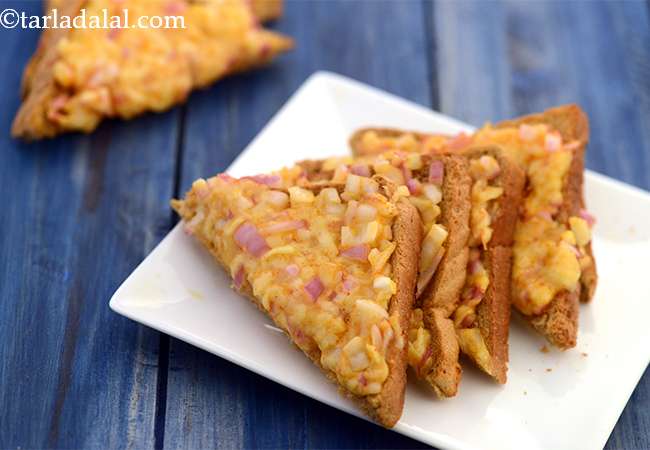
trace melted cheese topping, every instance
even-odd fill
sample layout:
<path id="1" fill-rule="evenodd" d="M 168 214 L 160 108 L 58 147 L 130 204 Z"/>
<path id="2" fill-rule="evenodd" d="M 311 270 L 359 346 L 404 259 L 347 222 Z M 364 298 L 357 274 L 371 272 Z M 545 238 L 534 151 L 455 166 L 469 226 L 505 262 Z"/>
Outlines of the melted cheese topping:
<path id="1" fill-rule="evenodd" d="M 427 135 L 419 137 L 411 133 L 402 133 L 397 136 L 389 136 L 381 135 L 371 129 L 363 133 L 360 138 L 355 147 L 358 155 L 374 155 L 395 150 L 406 152 L 425 152 L 442 150 L 450 138 L 444 135 Z"/>
<path id="2" fill-rule="evenodd" d="M 288 194 L 251 179 L 236 180 L 224 175 L 207 180 L 197 180 L 181 207 L 196 212 L 186 224 L 187 230 L 205 240 L 231 272 L 236 288 L 249 282 L 255 296 L 277 324 L 285 330 L 299 347 L 309 354 L 321 354 L 320 361 L 324 368 L 331 370 L 348 390 L 360 396 L 379 393 L 389 373 L 386 357 L 389 346 L 403 346 L 397 318 L 388 316 L 388 307 L 396 290 L 396 283 L 390 278 L 392 273 L 390 258 L 395 248 L 392 232 L 396 209 L 392 202 L 379 192 L 377 183 L 369 178 L 362 179 L 357 189 L 347 189 L 341 194 L 333 188 L 322 189 L 317 195 L 299 187 L 291 187 Z"/>
<path id="3" fill-rule="evenodd" d="M 145 0 L 129 0 L 125 3 L 107 0 L 89 0 L 83 4 L 88 17 L 101 16 L 106 9 L 109 16 L 123 16 L 122 10 L 128 7 L 130 24 L 134 24 L 141 16 L 184 16 L 185 29 L 140 28 L 104 29 L 75 29 L 57 43 L 58 60 L 52 68 L 55 81 L 64 93 L 52 101 L 48 111 L 48 119 L 65 129 L 88 131 L 94 129 L 103 116 L 129 118 L 146 111 L 161 111 L 185 99 L 192 88 L 205 86 L 227 74 L 264 60 L 288 45 L 286 41 L 259 28 L 248 4 L 243 0 L 187 2 L 182 0 L 155 1 Z"/>
<path id="4" fill-rule="evenodd" d="M 423 379 L 430 372 L 433 365 L 432 340 L 430 331 L 425 327 L 423 317 L 423 311 L 416 307 L 411 313 L 408 335 L 409 344 L 408 349 L 408 363 L 414 370 L 417 376 Z"/>
<path id="5" fill-rule="evenodd" d="M 525 315 L 539 315 L 556 296 L 565 291 L 573 292 L 577 290 L 582 268 L 591 263 L 585 248 L 591 238 L 585 221 L 577 217 L 570 218 L 567 223 L 559 222 L 556 217 L 563 200 L 563 190 L 572 160 L 572 149 L 577 143 L 563 143 L 560 135 L 544 124 L 536 125 L 523 125 L 518 128 L 493 129 L 488 126 L 477 132 L 473 139 L 475 144 L 498 144 L 526 169 L 527 181 L 527 191 L 515 232 L 513 249 L 512 298 L 513 304 Z M 579 244 L 576 239 L 576 231 L 580 235 Z"/>
<path id="6" fill-rule="evenodd" d="M 424 290 L 432 278 L 444 254 L 444 243 L 448 235 L 447 230 L 437 222 L 441 212 L 439 204 L 442 200 L 441 188 L 444 169 L 439 162 L 431 162 L 432 166 L 437 164 L 437 176 L 430 178 L 431 167 L 425 167 L 425 160 L 420 153 L 411 153 L 401 150 L 396 150 L 356 158 L 344 157 L 331 158 L 323 162 L 322 170 L 333 172 L 331 180 L 356 185 L 363 177 L 354 174 L 363 174 L 367 176 L 375 174 L 384 176 L 398 186 L 397 193 L 406 197 L 418 209 L 422 222 L 424 236 L 420 256 L 417 289 L 418 295 Z M 409 363 L 420 377 L 425 377 L 433 364 L 433 355 L 431 349 L 431 336 L 423 322 L 421 309 L 415 309 L 412 315 L 409 330 Z M 412 142 L 413 137 L 407 137 L 398 142 Z M 392 141 L 385 145 L 393 145 Z"/>
<path id="7" fill-rule="evenodd" d="M 503 193 L 503 189 L 495 184 L 495 179 L 499 174 L 501 169 L 497 160 L 492 155 L 483 155 L 471 159 L 469 164 L 472 180 L 470 226 L 470 254 L 467 271 L 467 275 L 461 298 L 460 304 L 453 314 L 453 318 L 461 350 L 468 355 L 486 372 L 491 373 L 491 358 L 476 320 L 476 309 L 481 302 L 489 285 L 489 275 L 485 265 L 485 251 L 490 241 L 493 233 L 492 224 L 492 216 L 495 211 L 495 202 Z"/>

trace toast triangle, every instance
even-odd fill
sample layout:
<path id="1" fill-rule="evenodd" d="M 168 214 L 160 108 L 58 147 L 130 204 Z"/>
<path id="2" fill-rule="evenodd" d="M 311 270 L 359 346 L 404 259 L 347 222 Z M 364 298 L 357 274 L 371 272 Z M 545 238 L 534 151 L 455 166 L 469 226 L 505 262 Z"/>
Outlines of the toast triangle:
<path id="1" fill-rule="evenodd" d="M 183 200 L 174 200 L 171 204 L 184 220 L 186 230 L 201 242 L 233 278 L 234 286 L 266 313 L 313 362 L 372 418 L 385 427 L 392 427 L 402 414 L 406 377 L 406 330 L 414 300 L 421 225 L 417 212 L 411 204 L 393 193 L 390 184 L 381 179 L 368 179 L 356 189 L 336 184 L 321 185 L 308 188 L 292 187 L 287 190 L 269 187 L 274 177 L 256 177 L 240 179 L 220 175 L 207 180 L 197 180 Z"/>

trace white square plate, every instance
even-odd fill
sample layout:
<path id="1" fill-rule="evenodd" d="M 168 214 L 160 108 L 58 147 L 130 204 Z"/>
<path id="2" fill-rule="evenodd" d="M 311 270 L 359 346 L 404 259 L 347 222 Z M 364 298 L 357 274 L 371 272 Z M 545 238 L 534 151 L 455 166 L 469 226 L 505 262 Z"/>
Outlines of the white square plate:
<path id="1" fill-rule="evenodd" d="M 567 352 L 540 352 L 544 342 L 516 319 L 511 327 L 509 383 L 499 387 L 466 363 L 459 396 L 445 401 L 437 400 L 427 389 L 412 383 L 408 385 L 404 413 L 394 430 L 442 448 L 559 449 L 602 448 L 650 358 L 650 328 L 646 322 L 650 312 L 650 291 L 647 284 L 650 243 L 650 194 L 594 173 L 586 173 L 587 204 L 598 219 L 593 242 L 601 280 L 592 304 L 581 307 L 578 347 Z M 213 353 L 315 399 L 355 415 L 361 415 L 352 404 L 341 397 L 315 366 L 290 346 L 285 336 L 256 308 L 229 288 L 230 280 L 203 249 L 177 226 L 123 283 L 109 303 L 116 312 Z M 472 130 L 469 126 L 339 75 L 321 72 L 311 76 L 230 167 L 229 173 L 236 176 L 260 173 L 303 159 L 346 153 L 348 134 L 361 126 L 380 125 L 448 133 Z"/>

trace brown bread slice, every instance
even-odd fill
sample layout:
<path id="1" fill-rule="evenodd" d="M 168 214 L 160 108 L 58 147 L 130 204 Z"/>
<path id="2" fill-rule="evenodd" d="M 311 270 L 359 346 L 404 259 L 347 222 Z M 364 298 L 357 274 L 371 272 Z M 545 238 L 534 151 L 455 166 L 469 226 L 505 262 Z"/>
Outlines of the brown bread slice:
<path id="1" fill-rule="evenodd" d="M 488 272 L 490 284 L 476 310 L 476 320 L 489 357 L 482 363 L 466 349 L 465 351 L 477 365 L 501 383 L 505 383 L 506 379 L 508 356 L 508 331 L 510 315 L 510 294 L 511 248 L 525 176 L 521 169 L 497 147 L 471 148 L 464 149 L 461 153 L 469 158 L 477 158 L 483 155 L 490 155 L 498 161 L 501 171 L 497 179 L 497 185 L 503 188 L 503 195 L 496 200 L 497 206 L 492 219 L 493 234 L 484 255 L 484 264 Z M 458 293 L 464 284 L 465 272 L 461 270 L 462 276 L 458 276 L 460 266 L 467 264 L 467 256 L 468 250 L 464 244 L 455 247 L 452 241 L 450 247 L 452 251 L 441 265 L 440 272 L 428 287 L 423 302 L 427 311 L 426 317 L 436 317 L 435 310 L 443 306 L 443 317 L 449 317 L 458 305 Z M 385 128 L 367 129 L 356 131 L 349 140 L 354 154 L 359 154 L 365 151 L 361 141 L 366 132 L 371 131 L 381 138 L 388 137 L 400 142 L 399 137 L 404 134 L 414 136 L 421 143 L 426 139 L 426 135 L 422 133 Z M 462 184 L 456 183 L 445 192 L 443 198 L 449 200 L 468 195 L 467 192 L 461 193 L 457 192 Z M 438 373 L 447 374 L 451 372 L 448 358 L 437 358 L 441 363 Z M 441 381 L 437 385 L 446 387 L 447 394 L 455 393 L 454 383 Z M 443 206 L 443 213 L 453 211 L 457 214 L 459 209 Z M 447 216 L 444 221 L 448 227 L 450 222 L 458 222 Z M 466 235 L 455 233 L 460 237 L 466 241 Z M 453 258 L 454 248 L 458 257 Z M 412 152 L 421 149 L 411 147 Z M 455 225 L 456 230 L 463 228 Z M 461 222 L 467 219 L 461 216 Z"/>
<path id="2" fill-rule="evenodd" d="M 589 125 L 588 118 L 584 111 L 576 104 L 569 104 L 549 109 L 541 113 L 529 115 L 497 123 L 494 128 L 517 127 L 522 124 L 546 124 L 558 131 L 565 142 L 578 141 L 579 145 L 574 149 L 572 161 L 563 191 L 564 200 L 559 215 L 559 220 L 566 221 L 571 216 L 580 215 L 580 211 L 586 207 L 583 189 L 584 165 L 585 152 L 589 141 Z M 589 302 L 593 297 L 597 284 L 597 268 L 591 242 L 585 247 L 593 263 L 583 271 L 581 278 L 580 301 Z"/>
<path id="3" fill-rule="evenodd" d="M 564 142 L 572 142 L 577 141 L 578 145 L 573 149 L 571 164 L 562 188 L 563 202 L 557 215 L 557 221 L 566 224 L 570 216 L 579 216 L 585 206 L 583 190 L 584 155 L 589 137 L 589 128 L 587 116 L 577 105 L 572 104 L 549 109 L 543 112 L 501 122 L 495 125 L 495 129 L 512 127 L 516 128 L 523 124 L 544 124 L 559 132 Z M 578 301 L 587 302 L 593 297 L 597 283 L 597 270 L 591 242 L 585 246 L 585 251 L 591 260 L 591 264 L 582 270 L 578 289 L 574 292 L 561 292 L 542 314 L 525 317 L 539 333 L 543 335 L 554 345 L 563 349 L 574 347 L 576 343 L 578 322 Z M 383 128 L 367 128 L 354 133 L 350 139 L 353 154 L 357 153 L 361 147 L 360 138 L 366 131 L 375 131 L 379 136 L 395 137 L 402 133 L 407 133 L 417 137 L 421 142 L 427 135 L 417 132 Z M 459 147 L 472 145 L 472 136 L 460 140 Z"/>
<path id="4" fill-rule="evenodd" d="M 39 66 L 41 58 L 44 56 L 46 49 L 50 48 L 52 42 L 57 42 L 61 36 L 67 35 L 67 30 L 62 28 L 58 29 L 49 28 L 43 31 L 37 48 L 34 54 L 27 64 L 24 71 L 21 87 L 21 97 L 26 97 L 30 89 L 35 70 Z M 283 13 L 283 0 L 252 0 L 251 7 L 254 15 L 262 23 L 280 18 Z M 49 0 L 44 3 L 43 9 L 46 14 L 50 14 L 52 9 L 57 9 L 59 16 L 70 16 L 76 14 L 86 0 Z"/>
<path id="5" fill-rule="evenodd" d="M 406 331 L 408 327 L 409 316 L 415 299 L 415 287 L 421 235 L 421 222 L 416 209 L 402 197 L 394 203 L 398 212 L 392 226 L 394 240 L 396 247 L 391 259 L 393 278 L 397 286 L 396 292 L 390 300 L 388 314 L 397 316 L 402 335 L 402 342 L 407 343 Z M 357 396 L 339 384 L 339 392 L 352 399 L 363 411 L 380 424 L 386 427 L 392 427 L 399 420 L 403 408 L 406 379 L 406 343 L 401 349 L 395 345 L 389 346 L 386 357 L 389 373 L 379 393 L 365 396 Z M 171 204 L 185 222 L 189 222 L 196 216 L 202 202 L 207 202 L 205 195 L 200 195 L 195 187 L 186 194 L 185 200 L 173 200 Z M 201 231 L 199 226 L 194 235 L 210 252 L 226 271 L 231 271 L 222 259 L 211 236 Z M 317 347 L 308 351 L 301 349 L 325 374 L 333 383 L 338 383 L 336 375 L 322 366 L 320 352 Z M 266 311 L 260 300 L 254 294 L 248 279 L 245 277 L 238 290 L 252 300 L 264 313 Z M 309 187 L 315 194 L 326 187 L 335 187 L 339 192 L 343 192 L 344 186 L 330 183 L 323 183 Z M 391 195 L 393 189 L 389 182 L 376 177 L 386 195 Z M 291 339 L 290 333 L 280 323 L 276 323 Z"/>
<path id="6" fill-rule="evenodd" d="M 95 59 L 104 62 L 95 68 L 95 75 L 90 75 L 67 64 L 64 70 L 55 71 L 55 66 L 61 59 L 60 43 L 64 39 L 70 41 L 82 31 L 65 28 L 44 30 L 37 49 L 24 71 L 22 85 L 23 102 L 16 115 L 11 130 L 12 136 L 30 140 L 45 138 L 72 131 L 91 132 L 105 118 L 129 119 L 144 112 L 165 110 L 183 101 L 192 89 L 205 87 L 225 76 L 268 63 L 277 55 L 294 47 L 291 39 L 257 26 L 256 18 L 269 19 L 281 12 L 281 2 L 276 0 L 260 1 L 248 4 L 243 0 L 229 2 L 179 2 L 189 8 L 205 8 L 216 13 L 232 11 L 243 31 L 237 36 L 225 34 L 218 39 L 196 39 L 186 50 L 202 44 L 205 48 L 188 56 L 177 48 L 192 38 L 181 30 L 172 34 L 161 34 L 158 43 L 165 41 L 167 52 L 144 50 L 140 48 L 122 47 L 122 56 L 118 57 L 103 47 L 95 46 L 75 53 L 75 57 L 94 51 L 98 52 Z M 133 74 L 131 61 L 139 60 L 145 55 L 161 67 L 174 69 L 170 77 L 157 80 L 158 84 L 146 83 Z M 76 17 L 90 0 L 51 0 L 46 7 L 57 6 L 60 16 Z M 198 54 L 214 53 L 229 59 L 225 62 L 207 56 L 202 59 Z M 90 30 L 98 37 L 120 40 L 106 35 L 106 30 Z M 120 33 L 140 33 L 138 29 L 122 29 Z M 167 92 L 160 88 L 153 91 L 151 86 L 173 87 Z M 232 50 L 238 41 L 246 40 L 246 45 L 239 45 L 237 51 Z M 119 76 L 128 72 L 132 78 L 123 80 Z M 175 58 L 174 64 L 165 61 L 164 57 Z M 64 77 L 69 85 L 63 86 L 59 77 Z M 148 7 L 156 7 L 155 3 L 142 2 Z M 103 0 L 95 0 L 93 6 L 98 7 Z M 130 94 L 133 89 L 138 89 L 138 96 Z M 157 72 L 153 71 L 148 77 L 155 77 Z M 151 35 L 141 33 L 143 39 Z M 190 20 L 187 12 L 181 13 Z M 121 68 L 128 65 L 129 70 Z"/>
<path id="7" fill-rule="evenodd" d="M 512 247 L 514 231 L 522 198 L 525 176 L 523 172 L 514 161 L 507 157 L 499 147 L 484 147 L 482 148 L 470 148 L 462 153 L 471 160 L 487 156 L 493 157 L 499 164 L 500 171 L 490 184 L 503 189 L 503 194 L 494 201 L 491 223 L 493 233 L 485 249 L 479 248 L 488 273 L 489 285 L 476 309 L 476 322 L 489 355 L 489 363 L 481 364 L 471 353 L 466 353 L 478 366 L 501 384 L 507 381 L 508 353 L 508 339 L 510 315 L 510 292 Z"/>
<path id="8" fill-rule="evenodd" d="M 444 168 L 442 190 L 441 214 L 437 223 L 441 225 L 449 232 L 443 246 L 444 254 L 432 278 L 418 295 L 417 305 L 424 311 L 423 323 L 431 336 L 431 355 L 433 362 L 427 373 L 420 374 L 434 389 L 439 396 L 448 397 L 456 395 L 462 372 L 459 362 L 459 345 L 450 316 L 459 302 L 460 294 L 465 282 L 468 258 L 468 247 L 471 179 L 469 175 L 467 159 L 463 156 L 448 154 L 439 155 L 423 155 L 423 164 L 421 169 L 413 171 L 412 175 L 416 180 L 425 181 L 429 179 L 429 169 L 433 161 L 441 161 Z M 335 172 L 331 170 L 323 170 L 324 160 L 298 162 L 306 173 L 306 178 L 311 181 L 330 180 Z"/>

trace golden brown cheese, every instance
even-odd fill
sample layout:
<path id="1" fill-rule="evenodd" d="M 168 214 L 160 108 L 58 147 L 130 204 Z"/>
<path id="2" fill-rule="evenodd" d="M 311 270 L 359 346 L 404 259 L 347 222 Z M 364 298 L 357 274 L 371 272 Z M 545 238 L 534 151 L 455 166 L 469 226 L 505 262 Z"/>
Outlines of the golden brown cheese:
<path id="1" fill-rule="evenodd" d="M 431 334 L 424 324 L 423 315 L 423 311 L 419 308 L 415 308 L 412 312 L 410 319 L 408 334 L 409 345 L 408 346 L 408 362 L 410 367 L 412 367 L 418 377 L 424 379 L 430 371 L 433 365 L 432 341 Z"/>
<path id="2" fill-rule="evenodd" d="M 472 179 L 470 225 L 470 255 L 468 263 L 466 282 L 462 294 L 460 304 L 452 315 L 461 349 L 464 353 L 472 357 L 483 370 L 491 374 L 491 357 L 476 321 L 476 309 L 481 302 L 486 292 L 490 282 L 489 275 L 485 266 L 485 251 L 492 237 L 492 218 L 495 208 L 495 202 L 503 193 L 503 188 L 495 185 L 495 179 L 499 174 L 501 170 L 497 159 L 490 155 L 481 155 L 470 160 L 469 168 Z"/>
<path id="3" fill-rule="evenodd" d="M 514 305 L 525 315 L 539 315 L 559 293 L 565 291 L 573 292 L 577 290 L 582 268 L 591 263 L 585 247 L 591 238 L 588 224 L 582 218 L 572 217 L 567 224 L 560 222 L 555 218 L 563 201 L 563 187 L 572 161 L 574 142 L 564 143 L 559 133 L 542 124 L 536 125 L 522 125 L 518 128 L 494 129 L 488 126 L 478 131 L 474 137 L 474 144 L 497 144 L 525 168 L 527 177 L 527 192 L 514 235 L 512 280 L 513 284 L 512 299 Z"/>
<path id="4" fill-rule="evenodd" d="M 193 87 L 203 87 L 228 74 L 268 60 L 273 55 L 292 46 L 290 40 L 266 31 L 259 27 L 248 2 L 244 0 L 206 0 L 199 2 L 180 0 L 155 1 L 145 0 L 88 0 L 83 4 L 87 17 L 102 16 L 104 9 L 111 16 L 124 16 L 123 10 L 128 8 L 130 25 L 136 24 L 140 17 L 182 16 L 186 28 L 142 28 L 138 27 L 105 29 L 94 28 L 74 29 L 56 43 L 57 58 L 51 68 L 58 93 L 46 107 L 46 119 L 59 130 L 92 131 L 103 117 L 118 117 L 127 119 L 146 111 L 163 111 L 185 99 Z M 30 135 L 49 134 L 44 130 L 26 130 Z"/>
<path id="5" fill-rule="evenodd" d="M 332 173 L 332 181 L 344 182 L 348 185 L 358 185 L 364 177 L 374 174 L 383 176 L 393 182 L 397 186 L 397 195 L 406 197 L 417 208 L 422 220 L 423 230 L 423 239 L 420 255 L 417 293 L 421 293 L 432 278 L 444 254 L 444 244 L 448 235 L 447 230 L 437 222 L 441 212 L 439 204 L 442 200 L 441 186 L 443 174 L 434 180 L 421 181 L 413 177 L 413 172 L 423 168 L 424 162 L 421 153 L 396 150 L 356 158 L 346 157 L 335 157 L 324 161 L 321 169 Z M 422 310 L 416 309 L 412 315 L 409 333 L 409 363 L 419 375 L 424 376 L 433 363 L 430 344 L 431 337 L 422 320 Z M 412 142 L 412 136 L 396 142 Z M 369 255 L 372 262 L 373 255 Z"/>
<path id="6" fill-rule="evenodd" d="M 358 185 L 348 185 L 342 194 L 332 188 L 323 189 L 317 194 L 297 186 L 289 188 L 287 192 L 274 189 L 251 178 L 238 180 L 223 175 L 206 180 L 196 180 L 185 202 L 202 200 L 195 216 L 185 224 L 188 232 L 208 236 L 221 260 L 229 269 L 236 287 L 249 282 L 255 296 L 277 324 L 287 331 L 298 346 L 307 352 L 317 347 L 323 367 L 333 372 L 343 386 L 356 395 L 367 395 L 379 393 L 389 373 L 385 355 L 389 346 L 403 346 L 397 320 L 387 314 L 389 303 L 396 290 L 396 283 L 391 278 L 392 271 L 390 258 L 395 248 L 392 231 L 396 208 L 379 190 L 376 182 L 369 178 L 360 179 Z"/>

